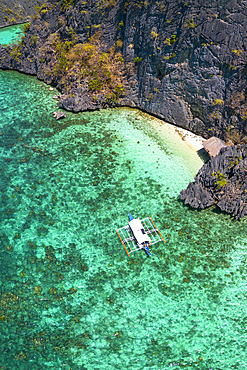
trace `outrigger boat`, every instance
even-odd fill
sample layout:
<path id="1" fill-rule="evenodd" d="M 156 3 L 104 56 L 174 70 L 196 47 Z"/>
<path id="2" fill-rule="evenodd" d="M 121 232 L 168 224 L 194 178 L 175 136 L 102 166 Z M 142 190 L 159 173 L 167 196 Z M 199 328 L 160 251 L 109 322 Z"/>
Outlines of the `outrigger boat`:
<path id="1" fill-rule="evenodd" d="M 129 223 L 125 226 L 116 230 L 117 233 L 123 245 L 128 256 L 130 257 L 130 253 L 142 249 L 144 249 L 149 256 L 151 256 L 151 253 L 149 249 L 150 246 L 162 240 L 166 242 L 150 216 L 141 220 L 138 218 L 134 219 L 130 212 L 129 214 Z"/>

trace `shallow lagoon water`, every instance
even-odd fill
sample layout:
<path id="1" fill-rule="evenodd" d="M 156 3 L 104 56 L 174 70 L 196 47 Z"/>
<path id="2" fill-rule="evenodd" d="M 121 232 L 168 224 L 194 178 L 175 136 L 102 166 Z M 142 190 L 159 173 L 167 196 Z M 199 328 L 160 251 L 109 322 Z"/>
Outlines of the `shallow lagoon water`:
<path id="1" fill-rule="evenodd" d="M 203 162 L 168 125 L 139 111 L 125 108 L 77 114 L 67 113 L 67 119 L 57 121 L 51 116 L 58 103 L 51 97 L 56 93 L 34 78 L 10 71 L 0 71 L 0 205 L 1 209 L 0 252 L 1 263 L 0 280 L 0 369 L 42 369 L 50 367 L 56 369 L 176 369 L 185 368 L 222 370 L 246 368 L 246 247 L 246 220 L 236 221 L 212 208 L 201 212 L 187 208 L 178 199 L 179 192 L 191 181 Z M 126 225 L 129 210 L 135 216 L 144 217 L 151 216 L 167 241 L 151 247 L 152 258 L 148 258 L 144 251 L 136 252 L 128 258 L 115 232 L 115 228 Z"/>
<path id="2" fill-rule="evenodd" d="M 14 43 L 21 39 L 21 36 L 24 36 L 23 29 L 24 24 L 16 24 L 18 25 L 14 25 L 6 27 L 0 29 L 0 44 L 9 44 Z"/>
<path id="3" fill-rule="evenodd" d="M 162 369 L 175 368 L 224 369 L 245 368 L 246 324 L 246 253 L 245 220 L 237 222 L 213 209 L 200 212 L 185 207 L 178 200 L 179 191 L 187 185 L 201 165 L 201 159 L 170 129 L 160 121 L 135 110 L 117 109 L 73 115 L 69 112 L 65 120 L 57 122 L 52 116 L 57 104 L 51 97 L 55 94 L 36 79 L 13 72 L 0 72 L 2 90 L 0 127 L 1 135 L 1 269 L 1 363 L 8 369 L 41 369 L 45 367 L 83 369 Z M 152 258 L 140 252 L 128 258 L 115 232 L 115 228 L 126 224 L 128 211 L 139 217 L 151 215 L 168 243 L 151 247 Z"/>

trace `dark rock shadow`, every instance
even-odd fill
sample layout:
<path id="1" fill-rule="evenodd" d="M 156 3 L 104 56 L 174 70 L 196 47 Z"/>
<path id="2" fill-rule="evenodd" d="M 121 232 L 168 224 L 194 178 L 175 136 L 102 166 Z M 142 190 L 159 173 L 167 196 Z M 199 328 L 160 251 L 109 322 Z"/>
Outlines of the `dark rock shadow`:
<path id="1" fill-rule="evenodd" d="M 199 150 L 198 149 L 197 153 L 199 156 L 204 162 L 205 163 L 207 163 L 210 159 L 210 157 L 206 150 L 203 148 Z"/>
<path id="2" fill-rule="evenodd" d="M 231 214 L 225 211 L 220 209 L 217 205 L 216 203 L 215 205 L 210 208 L 210 209 L 213 214 L 220 215 L 224 215 L 230 218 L 232 222 L 234 221 L 237 222 L 238 222 L 242 219 L 237 219 Z"/>

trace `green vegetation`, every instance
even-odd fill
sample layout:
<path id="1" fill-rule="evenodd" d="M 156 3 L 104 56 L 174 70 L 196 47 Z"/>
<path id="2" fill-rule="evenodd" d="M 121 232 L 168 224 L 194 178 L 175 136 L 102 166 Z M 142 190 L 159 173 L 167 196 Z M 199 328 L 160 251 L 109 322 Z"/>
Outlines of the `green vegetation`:
<path id="1" fill-rule="evenodd" d="M 220 171 L 214 172 L 213 171 L 212 176 L 213 176 L 218 180 L 215 182 L 215 186 L 216 184 L 218 189 L 219 187 L 219 189 L 225 186 L 226 184 L 227 186 L 227 182 L 225 178 L 225 175 L 223 174 Z"/>
<path id="2" fill-rule="evenodd" d="M 118 23 L 120 24 L 119 25 L 118 30 L 121 30 L 124 25 L 124 22 L 122 21 Z"/>
<path id="3" fill-rule="evenodd" d="M 4 10 L 8 13 L 6 14 L 13 14 L 14 13 L 10 8 L 6 8 L 6 10 Z"/>
<path id="4" fill-rule="evenodd" d="M 99 0 L 97 4 L 98 8 L 101 9 L 107 8 L 110 7 L 114 7 L 116 4 L 116 0 Z"/>
<path id="5" fill-rule="evenodd" d="M 56 63 L 53 70 L 69 94 L 71 87 L 71 83 L 74 79 L 72 75 L 76 75 L 79 82 L 83 80 L 83 84 L 87 83 L 89 91 L 91 91 L 97 100 L 97 94 L 104 94 L 107 101 L 116 103 L 124 91 L 121 75 L 123 60 L 121 53 L 117 51 L 117 46 L 112 48 L 107 52 L 102 52 L 101 47 L 100 32 L 98 32 L 85 43 L 78 43 L 76 35 L 71 28 L 70 33 L 73 40 L 62 42 L 57 34 L 50 35 L 49 42 L 55 47 L 56 53 Z M 45 53 L 45 49 L 43 49 L 44 55 Z"/>
<path id="6" fill-rule="evenodd" d="M 23 33 L 26 34 L 26 33 L 30 28 L 30 21 L 29 23 L 25 23 L 23 26 Z"/>
<path id="7" fill-rule="evenodd" d="M 23 35 L 20 40 L 16 43 L 8 45 L 3 45 L 9 54 L 11 58 L 19 62 L 21 61 L 20 57 L 22 56 L 21 50 L 22 48 L 25 36 Z"/>
<path id="8" fill-rule="evenodd" d="M 175 57 L 176 56 L 176 52 L 175 54 L 174 52 L 170 54 L 163 57 L 164 60 L 168 60 Z"/>
<path id="9" fill-rule="evenodd" d="M 165 43 L 167 43 L 171 46 L 177 41 L 176 36 L 174 33 L 172 36 L 171 34 L 171 37 L 166 39 Z"/>
<path id="10" fill-rule="evenodd" d="M 153 31 L 151 31 L 151 36 L 152 38 L 157 39 L 158 35 L 159 34 Z"/>
<path id="11" fill-rule="evenodd" d="M 159 1 L 156 1 L 156 4 L 159 11 L 164 12 L 167 10 L 167 6 L 161 1 L 157 2 Z"/>
<path id="12" fill-rule="evenodd" d="M 142 62 L 142 57 L 137 57 L 132 60 L 136 63 Z"/>
<path id="13" fill-rule="evenodd" d="M 34 8 L 37 14 L 39 12 L 40 8 L 37 4 Z"/>
<path id="14" fill-rule="evenodd" d="M 30 38 L 30 45 L 34 45 L 33 46 L 37 44 L 37 40 L 38 40 L 37 36 L 35 36 L 31 35 Z"/>
<path id="15" fill-rule="evenodd" d="M 118 48 L 122 48 L 123 44 L 122 40 L 120 39 L 118 39 L 117 42 L 116 47 Z"/>
<path id="16" fill-rule="evenodd" d="M 220 117 L 219 112 L 217 111 L 215 111 L 209 116 L 213 119 L 219 119 Z"/>
<path id="17" fill-rule="evenodd" d="M 198 25 L 194 22 L 193 18 L 192 18 L 188 20 L 187 25 L 188 28 L 194 28 Z"/>
<path id="18" fill-rule="evenodd" d="M 237 67 L 233 65 L 230 63 L 229 62 L 228 66 L 230 70 L 236 70 L 237 68 Z"/>
<path id="19" fill-rule="evenodd" d="M 21 53 L 21 44 L 17 44 L 16 46 L 15 44 L 10 52 L 10 57 L 14 59 L 19 62 L 20 62 L 20 58 L 22 54 Z"/>
<path id="20" fill-rule="evenodd" d="M 9 23 L 15 24 L 17 21 L 23 19 L 22 12 L 24 11 L 21 9 L 18 10 L 20 11 L 14 11 L 8 7 L 6 8 L 2 5 L 0 5 L 1 9 L 3 13 L 7 13 L 8 14 L 4 16 L 5 21 Z M 18 5 L 16 5 L 15 8 L 18 8 Z M 1 1 L 3 0 L 0 0 Z"/>
<path id="21" fill-rule="evenodd" d="M 40 14 L 45 14 L 50 11 L 56 6 L 55 4 L 51 5 L 45 3 L 40 6 L 36 6 L 34 7 L 36 11 L 36 12 L 33 16 L 32 18 L 33 20 L 37 18 L 40 18 Z M 67 3 L 67 1 L 64 2 Z M 61 8 L 62 10 L 62 7 Z"/>
<path id="22" fill-rule="evenodd" d="M 74 0 L 63 0 L 61 5 L 61 9 L 63 10 L 67 10 L 71 8 L 74 4 Z"/>
<path id="23" fill-rule="evenodd" d="M 232 49 L 232 51 L 235 55 L 239 56 L 240 54 L 240 53 L 244 52 L 242 50 L 238 49 Z"/>
<path id="24" fill-rule="evenodd" d="M 212 105 L 214 106 L 215 105 L 224 105 L 224 101 L 221 99 L 215 99 L 215 100 Z"/>
<path id="25" fill-rule="evenodd" d="M 117 104 L 119 100 L 119 98 L 124 92 L 124 88 L 122 84 L 120 83 L 118 84 L 117 82 L 113 88 L 113 89 L 114 90 L 107 94 L 106 99 L 109 104 L 113 104 L 111 103 Z"/>

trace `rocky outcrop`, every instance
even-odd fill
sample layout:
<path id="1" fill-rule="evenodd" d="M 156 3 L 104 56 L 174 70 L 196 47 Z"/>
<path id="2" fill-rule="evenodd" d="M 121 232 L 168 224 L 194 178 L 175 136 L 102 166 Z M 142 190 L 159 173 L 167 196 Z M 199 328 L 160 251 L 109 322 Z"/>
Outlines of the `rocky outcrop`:
<path id="1" fill-rule="evenodd" d="M 182 190 L 180 194 L 180 199 L 184 200 L 185 204 L 189 205 L 194 208 L 204 209 L 216 203 L 221 210 L 231 214 L 237 219 L 244 217 L 247 213 L 247 145 L 237 145 L 230 147 L 222 148 L 219 154 L 202 167 L 197 174 L 193 183 L 190 183 L 186 190 Z"/>
<path id="2" fill-rule="evenodd" d="M 45 1 L 39 0 L 5 0 L 1 0 L 0 5 L 0 28 L 9 25 L 23 23 L 31 20 L 31 16 L 33 16 L 34 15 L 36 11 L 35 7 L 40 6 Z"/>
<path id="3" fill-rule="evenodd" d="M 87 2 L 80 0 L 52 0 L 43 5 L 26 32 L 25 39 L 19 47 L 14 49 L 0 49 L 0 67 L 11 68 L 35 75 L 46 82 L 55 86 L 63 93 L 59 106 L 74 111 L 80 111 L 118 105 L 126 105 L 140 108 L 161 118 L 208 138 L 214 135 L 225 140 L 229 137 L 235 142 L 241 141 L 246 142 L 247 134 L 246 118 L 247 114 L 246 86 L 247 12 L 245 2 L 238 0 L 212 0 L 208 1 L 196 0 L 185 2 L 177 0 L 149 1 L 145 2 L 133 0 L 94 0 Z M 93 60 L 93 55 L 97 55 L 98 63 Z M 97 52 L 90 55 L 90 48 Z"/>
<path id="4" fill-rule="evenodd" d="M 57 119 L 55 120 L 58 120 L 62 118 L 66 118 L 66 113 L 64 112 L 57 111 L 53 112 L 53 117 Z"/>

